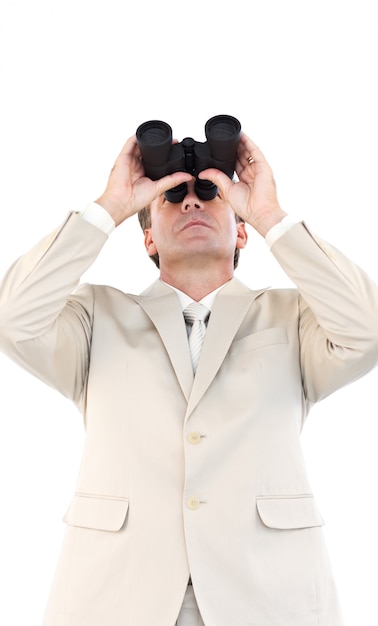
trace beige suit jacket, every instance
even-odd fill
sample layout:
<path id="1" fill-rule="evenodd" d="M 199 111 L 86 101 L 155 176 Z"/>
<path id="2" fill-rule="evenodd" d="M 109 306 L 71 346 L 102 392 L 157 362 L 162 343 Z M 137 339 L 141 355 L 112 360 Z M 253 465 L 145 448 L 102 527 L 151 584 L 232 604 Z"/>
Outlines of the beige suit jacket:
<path id="1" fill-rule="evenodd" d="M 234 278 L 217 294 L 194 382 L 184 322 L 176 293 L 158 280 L 140 296 L 126 294 L 110 287 L 86 285 L 75 291 L 81 276 L 98 254 L 107 236 L 72 213 L 63 226 L 9 269 L 0 294 L 0 348 L 16 362 L 73 400 L 84 414 L 86 441 L 75 494 L 65 516 L 66 532 L 43 626 L 174 626 L 181 605 L 190 571 L 199 607 L 206 626 L 340 626 L 341 620 L 323 536 L 322 520 L 311 491 L 300 446 L 300 432 L 310 405 L 375 367 L 378 354 L 378 299 L 376 286 L 344 256 L 315 238 L 302 223 L 296 226 L 274 244 L 272 252 L 299 289 L 251 291 Z"/>

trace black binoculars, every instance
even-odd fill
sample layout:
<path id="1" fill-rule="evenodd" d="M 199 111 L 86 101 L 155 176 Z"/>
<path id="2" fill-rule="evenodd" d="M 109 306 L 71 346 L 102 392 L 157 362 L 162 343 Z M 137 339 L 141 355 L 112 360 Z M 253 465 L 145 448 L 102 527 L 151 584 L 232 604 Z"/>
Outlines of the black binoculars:
<path id="1" fill-rule="evenodd" d="M 222 171 L 232 179 L 234 174 L 238 143 L 240 139 L 241 129 L 240 123 L 236 118 L 226 115 L 219 115 L 207 120 L 205 127 L 206 142 L 198 142 L 189 137 L 183 139 L 180 143 L 172 144 L 172 129 L 167 123 L 157 120 L 148 121 L 140 125 L 136 132 L 137 143 L 141 152 L 145 174 L 153 180 L 157 180 L 169 174 L 176 172 L 187 172 L 196 177 L 195 186 L 195 191 L 199 198 L 206 200 L 211 200 L 218 194 L 218 187 L 209 180 L 202 180 L 197 177 L 198 173 L 208 168 L 213 167 Z M 165 192 L 165 196 L 168 201 L 175 203 L 182 202 L 187 192 L 187 184 L 183 183 Z"/>

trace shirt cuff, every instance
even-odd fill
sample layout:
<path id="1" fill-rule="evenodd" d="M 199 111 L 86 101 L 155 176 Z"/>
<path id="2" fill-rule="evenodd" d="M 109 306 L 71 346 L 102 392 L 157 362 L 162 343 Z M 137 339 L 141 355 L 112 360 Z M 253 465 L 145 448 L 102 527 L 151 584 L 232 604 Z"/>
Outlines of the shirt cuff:
<path id="1" fill-rule="evenodd" d="M 287 215 L 278 223 L 273 226 L 267 233 L 265 237 L 265 241 L 270 249 L 274 243 L 287 232 L 296 224 L 300 221 L 296 220 Z"/>
<path id="2" fill-rule="evenodd" d="M 83 210 L 79 213 L 82 218 L 86 221 L 97 227 L 109 236 L 115 228 L 115 223 L 113 219 L 107 211 L 97 203 L 92 202 Z"/>

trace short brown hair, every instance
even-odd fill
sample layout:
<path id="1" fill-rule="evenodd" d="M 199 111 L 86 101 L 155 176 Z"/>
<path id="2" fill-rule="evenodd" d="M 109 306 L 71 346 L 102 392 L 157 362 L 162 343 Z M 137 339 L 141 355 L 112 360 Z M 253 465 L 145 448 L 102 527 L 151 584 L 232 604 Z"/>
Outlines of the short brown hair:
<path id="1" fill-rule="evenodd" d="M 143 232 L 147 229 L 151 228 L 151 217 L 149 205 L 138 212 L 138 219 Z M 238 265 L 240 254 L 240 249 L 236 248 L 234 255 L 234 270 Z M 157 267 L 160 268 L 160 264 L 158 252 L 154 254 L 150 256 L 150 257 Z M 244 222 L 244 220 L 235 214 L 236 222 Z"/>

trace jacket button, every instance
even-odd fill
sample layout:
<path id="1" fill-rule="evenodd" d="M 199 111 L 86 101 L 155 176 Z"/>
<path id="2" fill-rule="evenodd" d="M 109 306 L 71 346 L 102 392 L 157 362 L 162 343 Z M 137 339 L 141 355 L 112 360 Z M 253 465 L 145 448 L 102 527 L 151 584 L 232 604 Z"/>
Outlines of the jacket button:
<path id="1" fill-rule="evenodd" d="M 193 510 L 197 510 L 200 506 L 200 500 L 196 497 L 190 497 L 187 502 L 189 509 Z"/>
<path id="2" fill-rule="evenodd" d="M 199 432 L 198 432 L 192 431 L 194 432 L 190 432 L 187 436 L 188 442 L 195 445 L 200 443 L 201 439 L 201 436 Z"/>

